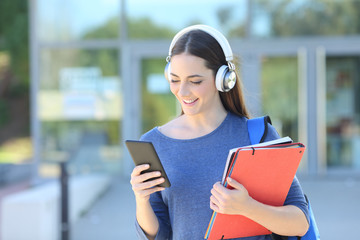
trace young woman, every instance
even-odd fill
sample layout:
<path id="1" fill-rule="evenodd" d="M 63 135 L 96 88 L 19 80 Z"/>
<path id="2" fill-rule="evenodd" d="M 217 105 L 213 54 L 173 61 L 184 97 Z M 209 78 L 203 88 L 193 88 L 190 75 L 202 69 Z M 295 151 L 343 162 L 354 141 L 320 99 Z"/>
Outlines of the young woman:
<path id="1" fill-rule="evenodd" d="M 208 26 L 202 25 L 195 25 L 184 29 L 175 36 L 170 46 L 165 75 L 169 82 L 171 91 L 178 100 L 182 108 L 182 114 L 176 118 L 162 126 L 156 127 L 143 135 L 140 140 L 152 142 L 156 149 L 171 182 L 172 186 L 166 189 L 156 186 L 165 180 L 159 177 L 160 172 L 141 173 L 150 166 L 144 165 L 136 166 L 131 175 L 131 182 L 136 201 L 136 223 L 139 239 L 165 239 L 184 240 L 203 239 L 213 211 L 228 214 L 241 214 L 259 223 L 271 231 L 280 235 L 295 236 L 301 236 L 305 234 L 308 228 L 308 216 L 307 205 L 297 178 L 294 179 L 283 207 L 275 207 L 263 204 L 250 197 L 245 187 L 231 178 L 228 183 L 235 189 L 231 190 L 224 187 L 220 183 L 229 149 L 250 144 L 246 123 L 249 115 L 244 102 L 240 81 L 235 71 L 231 49 L 225 37 L 218 31 Z M 275 129 L 269 124 L 266 141 L 275 139 L 279 137 Z M 241 239 L 254 240 L 260 240 L 271 239 L 270 235 L 245 238 Z M 155 177 L 159 178 L 149 181 L 145 181 Z"/>

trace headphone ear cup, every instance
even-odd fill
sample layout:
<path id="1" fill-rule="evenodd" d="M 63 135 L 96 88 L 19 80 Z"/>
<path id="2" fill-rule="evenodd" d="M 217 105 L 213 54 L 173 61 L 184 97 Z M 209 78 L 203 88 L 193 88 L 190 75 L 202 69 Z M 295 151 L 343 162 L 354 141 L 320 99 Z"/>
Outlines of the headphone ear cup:
<path id="1" fill-rule="evenodd" d="M 234 71 L 230 70 L 229 71 L 229 67 L 225 65 L 222 65 L 217 72 L 215 81 L 216 83 L 216 87 L 219 91 L 223 92 L 227 92 L 231 90 L 235 85 L 236 81 L 236 75 Z"/>
<path id="2" fill-rule="evenodd" d="M 235 71 L 231 70 L 230 70 L 225 74 L 224 83 L 224 84 L 226 91 L 230 91 L 235 86 L 237 78 Z"/>
<path id="3" fill-rule="evenodd" d="M 215 83 L 216 83 L 216 87 L 218 91 L 225 92 L 223 84 L 224 79 L 225 75 L 228 70 L 228 66 L 224 65 L 222 65 L 218 70 L 216 74 Z"/>
<path id="4" fill-rule="evenodd" d="M 171 69 L 170 60 L 166 65 L 164 71 L 165 78 L 166 78 L 169 83 L 171 78 L 170 72 L 171 74 Z"/>

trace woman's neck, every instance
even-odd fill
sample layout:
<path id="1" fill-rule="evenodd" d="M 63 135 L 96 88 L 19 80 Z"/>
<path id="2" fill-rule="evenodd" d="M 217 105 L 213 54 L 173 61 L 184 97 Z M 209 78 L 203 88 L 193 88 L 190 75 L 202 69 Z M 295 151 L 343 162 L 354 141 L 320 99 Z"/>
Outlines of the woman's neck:
<path id="1" fill-rule="evenodd" d="M 223 122 L 227 115 L 227 111 L 223 108 L 215 110 L 201 113 L 194 115 L 189 115 L 185 114 L 182 116 L 183 120 L 183 124 L 187 126 L 188 129 L 190 129 L 195 132 L 198 132 L 199 134 L 206 133 L 210 132 L 217 128 Z"/>
<path id="2" fill-rule="evenodd" d="M 227 115 L 227 111 L 223 108 L 213 108 L 211 112 L 203 112 L 199 114 L 193 115 L 184 114 L 162 126 L 158 128 L 160 132 L 169 137 L 180 139 L 190 139 L 200 137 L 210 133 L 220 126 L 225 119 Z"/>

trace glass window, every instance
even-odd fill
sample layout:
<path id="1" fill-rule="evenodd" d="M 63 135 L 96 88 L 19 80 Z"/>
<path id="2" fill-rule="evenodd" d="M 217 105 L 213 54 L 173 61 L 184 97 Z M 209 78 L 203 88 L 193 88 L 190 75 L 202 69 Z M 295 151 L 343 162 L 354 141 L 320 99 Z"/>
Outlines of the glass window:
<path id="1" fill-rule="evenodd" d="M 84 39 L 93 39 L 116 38 L 119 36 L 120 13 L 120 0 L 94 0 L 90 2 L 86 0 L 78 0 L 74 1 L 70 0 L 37 0 L 37 27 L 40 41 L 51 42 L 60 42 Z"/>
<path id="2" fill-rule="evenodd" d="M 142 132 L 146 132 L 156 126 L 159 126 L 164 124 L 170 120 L 175 117 L 180 110 L 177 110 L 177 101 L 174 95 L 170 91 L 169 83 L 167 81 L 164 76 L 164 72 L 165 62 L 164 57 L 160 59 L 144 59 L 142 62 L 142 126 Z"/>
<path id="3" fill-rule="evenodd" d="M 40 87 L 38 95 L 39 117 L 41 124 L 41 137 L 42 161 L 49 163 L 64 160 L 68 160 L 71 166 L 72 173 L 95 171 L 114 172 L 119 171 L 121 155 L 121 135 L 120 128 L 123 115 L 122 98 L 122 89 L 118 71 L 118 53 L 116 49 L 102 50 L 43 50 L 41 54 Z M 42 174 L 47 175 L 50 171 L 45 163 L 40 170 Z"/>
<path id="4" fill-rule="evenodd" d="M 291 57 L 277 57 L 270 58 L 264 57 L 262 63 L 261 79 L 263 112 L 271 117 L 273 124 L 281 136 L 290 136 L 294 141 L 298 141 L 298 79 L 297 58 Z"/>
<path id="5" fill-rule="evenodd" d="M 210 0 L 203 0 L 193 1 L 189 0 L 177 1 L 172 1 L 158 0 L 152 1 L 133 0 L 127 1 L 128 29 L 130 38 L 172 38 L 175 33 L 186 26 L 194 24 L 206 24 L 214 27 L 218 29 L 227 36 L 236 36 L 243 35 L 245 26 L 246 14 L 246 1 L 226 0 L 222 1 Z"/>
<path id="6" fill-rule="evenodd" d="M 252 35 L 259 37 L 272 37 L 295 36 L 322 35 L 330 36 L 339 35 L 351 35 L 360 34 L 360 1 L 356 0 L 340 1 L 310 0 L 289 1 L 279 0 L 273 1 L 259 0 L 249 1 L 251 8 L 252 20 L 251 25 Z"/>
<path id="7" fill-rule="evenodd" d="M 359 104 L 360 100 L 360 73 L 359 69 L 360 63 L 360 57 L 327 57 L 326 62 L 326 118 L 327 140 L 327 162 L 328 166 L 349 167 L 360 169 L 360 108 Z"/>

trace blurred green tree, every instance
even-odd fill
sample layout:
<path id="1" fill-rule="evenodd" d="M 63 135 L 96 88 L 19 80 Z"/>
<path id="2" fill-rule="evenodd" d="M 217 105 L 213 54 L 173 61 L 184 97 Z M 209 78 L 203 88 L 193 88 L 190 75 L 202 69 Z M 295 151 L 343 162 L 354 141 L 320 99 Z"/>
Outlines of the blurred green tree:
<path id="1" fill-rule="evenodd" d="M 19 0 L 0 0 L 0 51 L 6 51 L 10 58 L 9 70 L 12 73 L 7 76 L 9 77 L 1 80 L 0 93 L 5 94 L 18 94 L 22 95 L 27 93 L 29 85 L 29 55 L 28 32 L 28 8 L 27 1 Z M 11 81 L 10 85 L 3 83 L 5 81 Z M 9 88 L 4 89 L 5 85 Z"/>
<path id="2" fill-rule="evenodd" d="M 283 0 L 276 0 L 272 1 L 262 0 L 256 0 L 254 3 L 254 9 L 260 9 L 262 13 L 267 13 L 271 22 L 271 27 L 270 35 L 275 37 L 294 36 L 299 36 L 322 35 L 326 36 L 335 35 L 351 35 L 360 34 L 360 1 L 358 0 L 335 1 L 323 0 L 305 0 L 301 1 Z"/>
<path id="3" fill-rule="evenodd" d="M 154 23 L 151 19 L 147 18 L 129 18 L 128 21 L 128 37 L 131 39 L 157 39 L 170 38 L 174 35 L 174 31 L 168 27 L 164 26 L 160 26 Z M 97 39 L 116 38 L 118 37 L 119 27 L 120 23 L 117 17 L 110 19 L 104 24 L 96 28 L 89 31 L 83 35 L 82 39 Z"/>
<path id="4" fill-rule="evenodd" d="M 298 138 L 298 79 L 297 81 L 298 73 L 298 63 L 296 57 L 277 57 L 269 58 L 263 57 L 261 76 L 262 84 L 262 104 L 264 113 L 271 116 L 275 126 L 276 126 L 282 135 L 287 136 L 291 136 L 294 141 Z M 281 124 L 277 126 L 276 124 Z"/>
<path id="5" fill-rule="evenodd" d="M 158 74 L 163 77 L 164 68 L 166 64 L 165 58 L 160 59 L 144 59 L 142 62 L 142 106 L 143 104 L 142 111 L 143 122 L 142 127 L 144 132 L 149 130 L 155 126 L 163 125 L 176 115 L 176 106 L 177 100 L 170 91 L 166 93 L 151 93 L 147 88 L 147 84 L 148 78 L 150 74 Z M 163 79 L 164 83 L 167 84 L 167 81 L 164 76 Z"/>
<path id="6" fill-rule="evenodd" d="M 1 0 L 0 3 L 0 131 L 0 153 L 2 152 L 1 145 L 7 141 L 22 137 L 28 138 L 29 134 L 29 96 L 28 92 L 29 88 L 29 55 L 28 32 L 28 1 L 18 0 Z"/>

